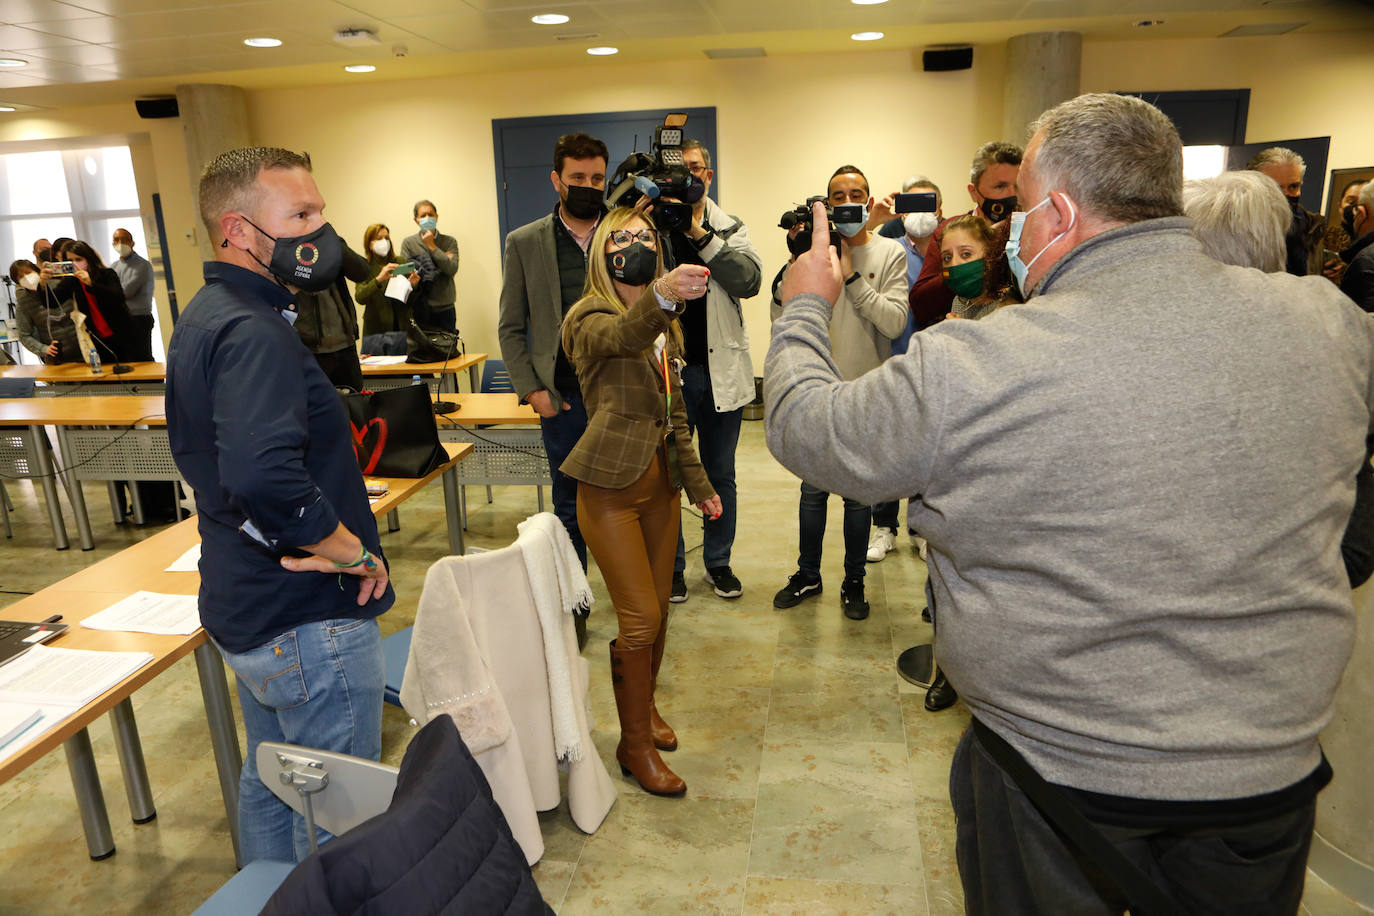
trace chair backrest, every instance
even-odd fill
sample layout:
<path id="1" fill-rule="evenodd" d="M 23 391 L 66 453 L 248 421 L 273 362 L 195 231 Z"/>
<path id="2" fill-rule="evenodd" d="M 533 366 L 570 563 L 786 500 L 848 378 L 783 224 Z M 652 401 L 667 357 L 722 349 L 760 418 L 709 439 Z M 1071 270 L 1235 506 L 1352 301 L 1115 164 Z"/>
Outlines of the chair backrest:
<path id="1" fill-rule="evenodd" d="M 25 398 L 34 396 L 36 383 L 34 379 L 18 378 L 0 378 L 0 397 L 9 398 Z"/>
<path id="2" fill-rule="evenodd" d="M 275 742 L 261 742 L 257 752 L 258 772 L 263 783 L 279 798 L 298 812 L 305 814 L 305 795 L 309 797 L 315 823 L 336 836 L 386 810 L 391 801 L 397 781 L 397 768 L 350 755 Z"/>
<path id="3" fill-rule="evenodd" d="M 484 362 L 480 388 L 482 393 L 515 393 L 506 365 L 503 360 L 489 358 Z"/>

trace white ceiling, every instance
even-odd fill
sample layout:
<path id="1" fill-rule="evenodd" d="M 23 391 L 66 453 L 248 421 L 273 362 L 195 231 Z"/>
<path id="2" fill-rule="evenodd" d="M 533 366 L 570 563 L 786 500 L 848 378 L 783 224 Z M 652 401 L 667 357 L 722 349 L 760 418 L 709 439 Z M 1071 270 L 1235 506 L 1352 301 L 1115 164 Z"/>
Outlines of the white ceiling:
<path id="1" fill-rule="evenodd" d="M 27 66 L 0 70 L 0 102 L 54 104 L 53 89 L 77 83 L 88 98 L 99 83 L 127 85 L 132 92 L 172 91 L 176 83 L 208 75 L 285 68 L 299 68 L 394 61 L 394 47 L 403 45 L 408 59 L 473 58 L 505 51 L 505 68 L 536 67 L 556 55 L 581 54 L 588 46 L 606 44 L 627 48 L 673 41 L 682 53 L 699 53 L 707 48 L 762 45 L 770 54 L 853 49 L 847 33 L 877 28 L 913 47 L 922 39 L 979 41 L 1045 28 L 1077 28 L 1088 37 L 1215 36 L 1237 26 L 1288 21 L 1311 31 L 1374 29 L 1374 12 L 1353 0 L 892 0 L 875 6 L 857 6 L 843 0 L 368 0 L 4 0 L 0 13 L 0 56 L 27 60 Z M 367 27 L 381 39 L 380 45 L 350 49 L 331 41 L 335 30 Z M 556 26 L 534 26 L 529 17 L 542 11 L 569 14 L 571 22 Z M 257 49 L 243 46 L 243 38 L 262 35 L 282 39 L 281 48 Z M 1163 28 L 1130 32 L 1136 20 L 1164 18 Z"/>

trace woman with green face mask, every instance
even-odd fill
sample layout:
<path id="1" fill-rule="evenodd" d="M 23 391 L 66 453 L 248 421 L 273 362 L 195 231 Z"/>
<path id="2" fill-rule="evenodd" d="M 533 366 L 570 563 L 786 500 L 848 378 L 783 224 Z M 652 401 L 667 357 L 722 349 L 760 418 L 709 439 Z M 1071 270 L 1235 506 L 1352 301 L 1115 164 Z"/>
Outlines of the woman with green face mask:
<path id="1" fill-rule="evenodd" d="M 977 213 L 954 218 L 946 225 L 941 242 L 941 252 L 944 282 L 955 294 L 948 317 L 975 319 L 983 317 L 1012 300 L 1009 294 L 1009 279 L 1004 250 L 1007 223 L 991 225 Z"/>

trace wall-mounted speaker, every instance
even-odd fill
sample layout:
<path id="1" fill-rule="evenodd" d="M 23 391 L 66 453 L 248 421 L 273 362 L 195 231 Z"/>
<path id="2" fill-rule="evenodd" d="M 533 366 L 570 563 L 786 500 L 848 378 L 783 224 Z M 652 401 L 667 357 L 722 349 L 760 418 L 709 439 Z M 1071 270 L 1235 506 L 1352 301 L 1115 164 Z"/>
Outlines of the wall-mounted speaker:
<path id="1" fill-rule="evenodd" d="M 179 116 L 178 102 L 175 96 L 135 100 L 135 106 L 138 114 L 141 118 L 148 119 L 174 118 Z"/>
<path id="2" fill-rule="evenodd" d="M 925 50 L 922 55 L 923 69 L 927 72 L 953 71 L 970 69 L 972 65 L 973 53 L 973 47 L 940 48 Z"/>

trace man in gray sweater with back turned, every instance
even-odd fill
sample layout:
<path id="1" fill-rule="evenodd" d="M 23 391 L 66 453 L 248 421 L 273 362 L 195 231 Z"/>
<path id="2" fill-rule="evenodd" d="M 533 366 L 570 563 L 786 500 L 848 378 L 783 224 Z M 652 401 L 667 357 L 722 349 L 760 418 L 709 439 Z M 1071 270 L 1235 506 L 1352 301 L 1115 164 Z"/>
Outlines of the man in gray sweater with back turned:
<path id="1" fill-rule="evenodd" d="M 1131 900 L 1101 868 L 1134 873 L 1186 913 L 1292 914 L 1299 904 L 1318 791 L 1332 776 L 1317 742 L 1352 647 L 1355 614 L 1339 550 L 1371 424 L 1374 321 L 1323 280 L 1228 267 L 1206 257 L 1181 216 L 1181 147 L 1172 122 L 1138 98 L 1103 94 L 1066 101 L 1037 120 L 1021 171 L 1009 258 L 1029 300 L 978 322 L 944 322 L 915 336 L 908 353 L 845 383 L 830 356 L 827 323 L 842 280 L 823 238 L 790 269 L 766 367 L 769 446 L 783 464 L 809 481 L 867 502 L 920 492 L 916 526 L 928 536 L 939 662 L 975 716 L 954 757 L 950 789 L 958 826 L 957 855 L 969 914 L 1120 912 Z M 1086 843 L 1066 841 L 1022 791 L 1037 774 L 1090 824 Z M 1034 772 L 1012 778 L 1020 756 Z"/>

